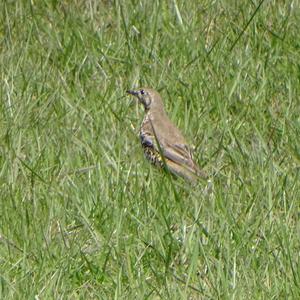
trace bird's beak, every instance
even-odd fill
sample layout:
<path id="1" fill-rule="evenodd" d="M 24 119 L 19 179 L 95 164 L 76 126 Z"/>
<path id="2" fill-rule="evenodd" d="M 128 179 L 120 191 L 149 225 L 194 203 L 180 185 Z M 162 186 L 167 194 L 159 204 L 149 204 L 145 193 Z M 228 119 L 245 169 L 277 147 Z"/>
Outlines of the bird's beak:
<path id="1" fill-rule="evenodd" d="M 133 90 L 127 90 L 126 93 L 127 93 L 134 96 L 138 96 L 138 92 Z"/>

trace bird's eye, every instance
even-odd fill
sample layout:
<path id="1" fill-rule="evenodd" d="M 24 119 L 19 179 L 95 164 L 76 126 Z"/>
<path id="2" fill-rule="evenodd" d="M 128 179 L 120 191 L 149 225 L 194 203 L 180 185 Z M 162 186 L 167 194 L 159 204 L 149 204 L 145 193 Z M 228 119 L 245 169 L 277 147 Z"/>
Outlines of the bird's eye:
<path id="1" fill-rule="evenodd" d="M 140 92 L 143 96 L 145 94 L 144 90 L 141 90 Z"/>

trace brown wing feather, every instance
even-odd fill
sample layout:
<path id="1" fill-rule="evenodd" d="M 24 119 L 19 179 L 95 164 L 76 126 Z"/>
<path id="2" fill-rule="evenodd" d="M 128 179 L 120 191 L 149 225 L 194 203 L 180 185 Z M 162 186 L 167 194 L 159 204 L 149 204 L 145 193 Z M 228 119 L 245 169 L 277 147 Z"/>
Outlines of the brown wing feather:
<path id="1" fill-rule="evenodd" d="M 194 182 L 198 176 L 205 178 L 208 176 L 203 171 L 199 169 L 195 162 L 193 160 L 191 151 L 180 131 L 172 124 L 166 116 L 156 119 L 155 126 L 153 126 L 153 120 L 147 118 L 147 123 L 145 127 L 149 133 L 152 132 L 152 134 L 147 134 L 147 138 L 144 140 L 147 141 L 148 146 L 153 147 L 154 150 L 164 156 L 167 166 L 171 172 Z M 164 122 L 162 124 L 161 121 L 165 118 Z M 164 131 L 164 135 L 160 134 Z M 162 131 L 162 127 L 164 128 Z"/>
<path id="2" fill-rule="evenodd" d="M 189 146 L 183 145 L 178 146 L 180 145 L 175 144 L 173 147 L 170 145 L 165 148 L 162 144 L 161 146 L 163 154 L 166 159 L 168 167 L 172 168 L 176 172 L 180 169 L 182 169 L 182 173 L 189 174 L 189 177 L 193 176 L 191 177 L 199 176 L 203 178 L 207 178 L 207 175 L 201 170 L 199 168 L 193 160 L 192 155 L 188 147 Z"/>
<path id="3" fill-rule="evenodd" d="M 198 174 L 191 170 L 186 168 L 184 165 L 180 165 L 171 160 L 166 159 L 166 163 L 168 168 L 170 172 L 174 174 L 184 178 L 192 182 L 194 182 L 198 180 Z"/>

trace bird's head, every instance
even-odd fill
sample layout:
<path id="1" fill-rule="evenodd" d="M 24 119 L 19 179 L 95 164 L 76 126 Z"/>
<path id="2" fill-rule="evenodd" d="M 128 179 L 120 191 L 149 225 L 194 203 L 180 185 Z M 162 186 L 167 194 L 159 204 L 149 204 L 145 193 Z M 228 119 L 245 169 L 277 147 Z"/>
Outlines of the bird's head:
<path id="1" fill-rule="evenodd" d="M 152 89 L 148 88 L 140 88 L 142 89 L 132 90 L 127 90 L 126 92 L 138 98 L 139 102 L 144 105 L 145 111 L 146 111 L 158 109 L 163 110 L 163 105 L 162 100 L 160 94 L 156 91 Z"/>

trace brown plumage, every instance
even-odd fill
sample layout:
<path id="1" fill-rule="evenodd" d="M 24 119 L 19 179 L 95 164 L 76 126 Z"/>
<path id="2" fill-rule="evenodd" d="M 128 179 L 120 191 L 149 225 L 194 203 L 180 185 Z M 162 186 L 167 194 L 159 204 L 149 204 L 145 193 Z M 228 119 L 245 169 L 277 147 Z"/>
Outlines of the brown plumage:
<path id="1" fill-rule="evenodd" d="M 165 112 L 160 94 L 155 90 L 148 88 L 144 88 L 136 90 L 128 90 L 127 93 L 137 97 L 139 101 L 145 107 L 145 116 L 141 125 L 140 132 L 140 136 L 141 142 L 146 158 L 151 161 L 155 165 L 161 167 L 166 167 L 172 173 L 191 181 L 195 181 L 199 178 L 197 177 L 208 178 L 204 171 L 200 170 L 193 159 L 191 150 L 182 134 L 171 121 Z"/>

